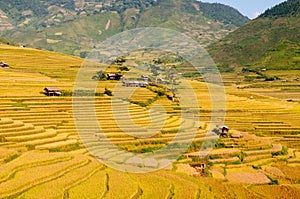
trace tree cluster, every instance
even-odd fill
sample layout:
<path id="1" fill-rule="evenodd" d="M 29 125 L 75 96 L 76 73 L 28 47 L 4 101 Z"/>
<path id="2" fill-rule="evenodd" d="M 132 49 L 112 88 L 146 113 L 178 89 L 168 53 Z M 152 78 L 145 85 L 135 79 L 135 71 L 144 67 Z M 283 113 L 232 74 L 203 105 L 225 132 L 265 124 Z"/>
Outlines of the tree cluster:
<path id="1" fill-rule="evenodd" d="M 273 7 L 274 8 L 268 9 L 261 15 L 260 16 L 261 18 L 270 17 L 288 17 L 295 16 L 299 15 L 300 11 L 300 0 L 289 0 L 287 1 L 282 3 Z"/>

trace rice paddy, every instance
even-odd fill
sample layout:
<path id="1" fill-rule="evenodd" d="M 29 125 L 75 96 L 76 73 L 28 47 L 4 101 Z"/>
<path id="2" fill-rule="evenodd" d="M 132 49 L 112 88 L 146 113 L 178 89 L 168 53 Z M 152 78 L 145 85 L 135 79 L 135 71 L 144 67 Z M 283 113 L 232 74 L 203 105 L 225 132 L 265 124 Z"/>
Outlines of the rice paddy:
<path id="1" fill-rule="evenodd" d="M 298 101 L 298 82 L 288 79 L 289 83 L 278 82 L 272 83 L 258 82 L 252 85 L 241 84 L 233 86 L 232 82 L 243 78 L 235 78 L 235 74 L 224 75 L 227 102 L 225 124 L 230 127 L 230 132 L 241 132 L 242 138 L 225 137 L 220 139 L 215 149 L 202 160 L 197 152 L 200 148 L 211 123 L 212 107 L 207 85 L 198 80 L 188 80 L 194 91 L 198 100 L 200 109 L 195 113 L 200 119 L 195 123 L 181 117 L 181 107 L 164 96 L 160 97 L 146 88 L 138 88 L 130 100 L 147 103 L 152 98 L 150 105 L 146 106 L 128 101 L 116 100 L 112 106 L 112 96 L 95 96 L 95 110 L 98 125 L 102 128 L 102 132 L 94 131 L 88 117 L 89 112 L 83 107 L 79 114 L 88 118 L 80 124 L 86 132 L 91 132 L 100 139 L 104 137 L 121 149 L 126 151 L 140 153 L 151 152 L 167 146 L 177 134 L 181 126 L 185 128 L 181 133 L 182 140 L 188 139 L 192 130 L 196 128 L 196 134 L 188 153 L 178 159 L 170 168 L 146 174 L 131 174 L 114 170 L 97 161 L 89 151 L 96 153 L 107 160 L 118 162 L 130 162 L 134 158 L 93 140 L 83 144 L 77 130 L 71 96 L 49 97 L 41 93 L 46 86 L 57 86 L 63 90 L 72 91 L 77 71 L 82 61 L 78 58 L 37 50 L 0 45 L 0 59 L 10 63 L 11 68 L 0 70 L 0 198 L 43 198 L 46 194 L 50 198 L 243 198 L 268 198 L 275 192 L 282 197 L 294 198 L 299 192 L 300 175 L 298 171 L 300 162 L 300 105 Z M 98 85 L 97 91 L 102 92 L 106 87 L 113 91 L 116 81 L 106 81 Z M 280 83 L 282 95 L 289 93 L 286 97 L 278 97 L 274 90 Z M 204 163 L 207 167 L 201 171 L 196 167 L 190 170 L 192 164 Z M 164 112 L 151 112 L 151 106 L 162 105 Z M 159 163 L 144 161 L 141 165 L 156 167 Z M 280 185 L 267 185 L 278 180 Z M 162 128 L 149 128 L 150 124 Z M 128 112 L 120 107 L 128 107 Z M 289 78 L 283 71 L 282 76 Z M 117 113 L 118 121 L 114 120 Z M 269 87 L 259 86 L 268 84 Z M 211 138 L 217 136 L 212 133 Z M 130 124 L 127 120 L 130 115 Z M 148 133 L 146 137 L 145 128 Z M 89 150 L 84 147 L 89 146 Z"/>

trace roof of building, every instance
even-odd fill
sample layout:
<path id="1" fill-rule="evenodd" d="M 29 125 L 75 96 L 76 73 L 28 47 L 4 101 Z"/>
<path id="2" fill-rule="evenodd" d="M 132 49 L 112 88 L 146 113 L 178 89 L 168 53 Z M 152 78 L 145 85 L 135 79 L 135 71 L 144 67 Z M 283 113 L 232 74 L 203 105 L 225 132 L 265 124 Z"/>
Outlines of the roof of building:
<path id="1" fill-rule="evenodd" d="M 109 73 L 106 75 L 111 76 L 122 76 L 122 74 L 116 73 Z"/>
<path id="2" fill-rule="evenodd" d="M 220 129 L 228 129 L 229 131 L 229 127 L 227 126 L 221 126 Z"/>
<path id="3" fill-rule="evenodd" d="M 57 87 L 46 87 L 44 90 L 52 92 L 58 92 L 61 90 Z"/>

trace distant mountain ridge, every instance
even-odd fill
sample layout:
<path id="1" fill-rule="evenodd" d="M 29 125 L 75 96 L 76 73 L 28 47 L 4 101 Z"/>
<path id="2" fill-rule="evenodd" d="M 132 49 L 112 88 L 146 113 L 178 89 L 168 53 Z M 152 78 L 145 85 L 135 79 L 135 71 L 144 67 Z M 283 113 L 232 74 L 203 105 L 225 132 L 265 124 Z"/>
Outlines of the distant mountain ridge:
<path id="1" fill-rule="evenodd" d="M 91 49 L 95 43 L 103 40 L 122 31 L 133 28 L 155 26 L 173 29 L 186 34 L 206 46 L 223 37 L 239 26 L 249 21 L 249 19 L 238 12 L 237 10 L 225 5 L 204 3 L 194 0 L 95 0 L 91 1 L 81 0 L 50 0 L 46 1 L 32 0 L 1 0 L 0 5 L 0 24 L 7 24 L 0 30 L 2 35 L 19 43 L 32 46 L 75 55 L 83 54 Z"/>
<path id="2" fill-rule="evenodd" d="M 234 67 L 238 66 L 243 67 L 263 67 L 271 69 L 300 69 L 300 16 L 298 10 L 300 10 L 300 0 L 289 0 L 267 10 L 256 19 L 242 26 L 219 41 L 209 47 L 212 56 L 219 65 L 225 67 Z M 277 58 L 281 56 L 281 60 Z"/>
<path id="3" fill-rule="evenodd" d="M 287 17 L 296 16 L 300 16 L 300 1 L 298 0 L 289 0 L 277 5 L 270 9 L 267 9 L 264 13 L 259 16 L 260 18 L 267 17 Z"/>

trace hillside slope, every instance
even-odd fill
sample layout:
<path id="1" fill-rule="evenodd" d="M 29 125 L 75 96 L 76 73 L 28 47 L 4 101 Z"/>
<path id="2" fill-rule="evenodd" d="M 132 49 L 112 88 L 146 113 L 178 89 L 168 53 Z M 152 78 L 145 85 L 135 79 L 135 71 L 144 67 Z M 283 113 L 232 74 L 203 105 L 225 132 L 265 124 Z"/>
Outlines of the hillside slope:
<path id="1" fill-rule="evenodd" d="M 171 166 L 159 171 L 141 174 L 117 171 L 101 163 L 91 156 L 91 151 L 98 151 L 100 157 L 120 163 L 132 157 L 105 144 L 95 142 L 99 133 L 90 128 L 89 119 L 84 122 L 86 130 L 96 136 L 87 144 L 89 151 L 84 147 L 77 132 L 78 118 L 74 115 L 73 96 L 46 96 L 40 93 L 45 87 L 57 87 L 70 92 L 74 85 L 74 79 L 83 59 L 51 52 L 14 46 L 0 45 L 0 59 L 9 63 L 11 68 L 0 68 L 0 198 L 44 198 L 46 194 L 48 198 L 213 198 L 271 198 L 275 193 L 280 198 L 293 198 L 300 194 L 299 183 L 300 179 L 299 166 L 300 120 L 299 103 L 268 97 L 233 87 L 226 87 L 226 125 L 230 126 L 232 132 L 242 131 L 243 138 L 221 138 L 214 149 L 204 160 L 199 158 L 199 150 L 207 133 L 207 127 L 211 125 L 211 111 L 210 93 L 205 83 L 192 80 L 187 82 L 193 87 L 200 106 L 201 120 L 197 125 L 197 133 L 188 151 L 190 158 L 182 157 Z M 149 157 L 162 146 L 174 141 L 174 136 L 178 134 L 178 126 L 182 127 L 188 131 L 180 131 L 181 135 L 190 134 L 191 123 L 179 118 L 178 106 L 165 97 L 159 97 L 154 105 L 165 108 L 165 114 L 152 112 L 149 118 L 149 109 L 133 104 L 127 105 L 127 100 L 114 100 L 114 106 L 118 107 L 119 120 L 117 124 L 112 107 L 112 97 L 106 96 L 95 96 L 95 114 L 106 137 L 126 150 L 135 150 L 137 154 L 149 151 Z M 148 126 L 150 122 L 164 121 L 164 128 L 155 136 L 139 139 L 123 132 L 118 124 L 128 124 L 129 120 L 138 126 Z M 157 95 L 145 88 L 141 88 L 136 96 L 140 99 L 148 100 Z M 103 91 L 106 87 L 112 90 L 116 87 L 117 81 L 101 81 L 98 85 Z M 145 164 L 134 161 L 126 161 L 122 166 L 128 165 L 141 168 Z M 87 116 L 88 99 L 82 104 L 81 115 Z M 198 167 L 199 163 L 207 166 L 204 170 Z M 137 126 L 133 126 L 130 130 L 135 131 Z M 148 166 L 156 167 L 148 161 Z M 124 115 L 130 113 L 130 119 Z M 175 142 L 173 146 L 181 146 Z"/>
<path id="2" fill-rule="evenodd" d="M 8 68 L 1 68 L 0 75 L 1 73 L 0 84 L 0 96 L 18 96 L 22 95 L 31 96 L 41 96 L 41 92 L 43 91 L 44 87 L 51 86 L 55 87 L 58 86 L 63 88 L 68 87 L 72 88 L 75 77 L 78 69 L 82 63 L 82 59 L 79 58 L 52 52 L 28 48 L 21 48 L 16 46 L 12 46 L 0 44 L 0 61 L 7 62 L 10 67 Z"/>
<path id="3" fill-rule="evenodd" d="M 300 45 L 299 41 L 300 35 L 300 19 L 298 10 L 300 9 L 300 0 L 290 0 L 268 10 L 256 19 L 241 27 L 218 42 L 210 46 L 210 51 L 216 62 L 220 63 L 221 65 L 246 66 L 253 65 L 259 67 L 264 67 L 272 69 L 300 69 L 299 61 Z M 271 60 L 278 60 L 278 55 L 280 58 L 280 66 Z"/>
<path id="4" fill-rule="evenodd" d="M 65 53 L 79 55 L 83 55 L 99 42 L 122 31 L 138 27 L 142 27 L 155 26 L 169 28 L 185 33 L 197 40 L 204 45 L 207 45 L 222 38 L 237 27 L 249 21 L 250 20 L 231 7 L 219 4 L 212 4 L 186 0 L 130 0 L 122 1 L 118 0 L 110 1 L 104 0 L 91 2 L 83 0 L 60 1 L 62 0 L 38 1 L 19 0 L 15 1 L 4 0 L 0 2 L 0 13 L 5 19 L 2 23 L 9 24 L 2 34 L 17 42 L 32 46 Z"/>
<path id="5" fill-rule="evenodd" d="M 10 41 L 5 38 L 0 37 L 0 44 L 14 45 L 12 44 L 14 43 Z"/>

